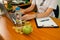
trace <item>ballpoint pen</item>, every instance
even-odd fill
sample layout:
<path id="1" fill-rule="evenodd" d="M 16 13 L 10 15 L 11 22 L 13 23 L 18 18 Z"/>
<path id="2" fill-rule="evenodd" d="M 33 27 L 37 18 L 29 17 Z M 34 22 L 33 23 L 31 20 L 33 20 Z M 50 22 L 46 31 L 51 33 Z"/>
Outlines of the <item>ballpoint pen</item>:
<path id="1" fill-rule="evenodd" d="M 41 22 L 50 21 L 48 20 L 50 19 L 46 19 L 44 20 L 39 21 Z"/>

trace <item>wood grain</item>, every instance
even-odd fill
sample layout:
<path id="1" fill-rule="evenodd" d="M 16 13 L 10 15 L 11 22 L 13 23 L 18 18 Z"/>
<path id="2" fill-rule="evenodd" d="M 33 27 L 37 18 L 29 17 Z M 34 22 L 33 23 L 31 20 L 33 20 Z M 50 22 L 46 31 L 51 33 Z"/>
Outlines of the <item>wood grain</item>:
<path id="1" fill-rule="evenodd" d="M 2 21 L 0 22 L 0 27 L 3 27 L 1 26 L 1 22 L 3 22 L 3 20 L 5 20 L 6 26 L 4 26 L 6 29 L 5 31 L 7 31 L 6 34 L 3 35 L 4 38 L 5 38 L 5 40 L 60 40 L 60 28 L 37 28 L 36 23 L 35 23 L 35 20 L 33 19 L 29 21 L 31 22 L 33 29 L 33 32 L 30 34 L 28 35 L 16 33 L 15 30 L 12 28 L 14 26 L 13 23 L 7 17 L 4 16 L 4 17 L 2 17 L 3 18 L 3 20 L 0 19 Z M 60 19 L 57 19 L 57 18 L 52 18 L 59 26 L 60 27 Z M 4 35 L 6 35 L 5 37 Z M 1 34 L 3 34 L 1 33 Z M 33 13 L 33 12 L 32 12 Z M 4 29 L 3 29 L 4 30 Z M 1 30 L 2 31 L 2 30 Z M 3 32 L 4 32 L 4 31 Z M 8 36 L 8 37 L 7 37 Z"/>

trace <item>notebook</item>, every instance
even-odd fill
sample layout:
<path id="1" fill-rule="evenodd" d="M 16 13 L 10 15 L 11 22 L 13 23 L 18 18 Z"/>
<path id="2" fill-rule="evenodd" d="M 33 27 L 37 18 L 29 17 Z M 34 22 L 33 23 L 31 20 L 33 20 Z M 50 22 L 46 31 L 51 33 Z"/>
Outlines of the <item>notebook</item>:
<path id="1" fill-rule="evenodd" d="M 47 17 L 43 17 L 45 18 L 37 18 L 35 19 L 37 27 L 39 28 L 44 27 L 51 28 L 49 27 L 56 28 L 59 26 L 51 19 L 53 18 Z"/>

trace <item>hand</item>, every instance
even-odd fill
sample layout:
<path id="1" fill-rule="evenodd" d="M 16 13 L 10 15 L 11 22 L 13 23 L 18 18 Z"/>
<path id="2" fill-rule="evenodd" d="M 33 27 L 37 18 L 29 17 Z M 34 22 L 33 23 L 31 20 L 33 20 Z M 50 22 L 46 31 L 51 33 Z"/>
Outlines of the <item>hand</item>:
<path id="1" fill-rule="evenodd" d="M 22 16 L 22 19 L 25 20 L 29 20 L 35 18 L 36 15 L 34 14 L 24 14 L 26 15 Z"/>
<path id="2" fill-rule="evenodd" d="M 23 9 L 22 9 L 19 11 L 23 14 L 25 14 L 25 10 Z"/>
<path id="3" fill-rule="evenodd" d="M 20 19 L 20 16 L 18 15 L 15 16 L 17 17 L 15 18 Z"/>

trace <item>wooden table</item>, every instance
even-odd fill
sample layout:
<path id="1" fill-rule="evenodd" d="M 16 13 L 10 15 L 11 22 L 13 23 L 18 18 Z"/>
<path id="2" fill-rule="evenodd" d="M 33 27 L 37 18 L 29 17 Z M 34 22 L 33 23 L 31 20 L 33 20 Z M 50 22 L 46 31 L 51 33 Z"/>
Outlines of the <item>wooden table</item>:
<path id="1" fill-rule="evenodd" d="M 60 28 L 37 28 L 35 21 L 35 20 L 32 19 L 30 22 L 31 22 L 33 28 L 33 32 L 30 34 L 29 35 L 21 34 L 16 33 L 14 29 L 11 27 L 15 26 L 13 24 L 7 17 L 4 16 L 0 18 L 0 33 L 3 37 L 5 40 L 60 40 Z M 60 27 L 60 19 L 54 18 L 51 18 L 57 23 Z M 33 12 L 32 11 L 32 13 L 33 13 Z"/>

